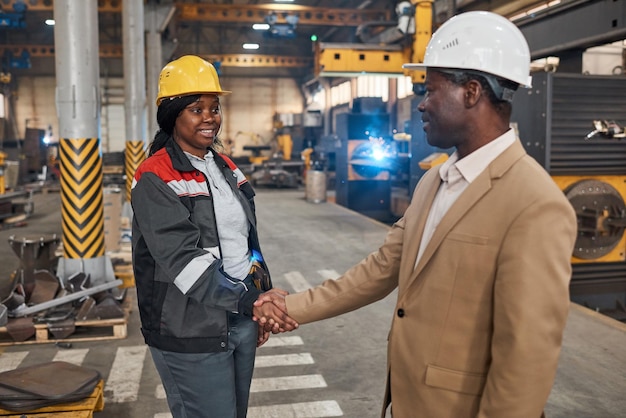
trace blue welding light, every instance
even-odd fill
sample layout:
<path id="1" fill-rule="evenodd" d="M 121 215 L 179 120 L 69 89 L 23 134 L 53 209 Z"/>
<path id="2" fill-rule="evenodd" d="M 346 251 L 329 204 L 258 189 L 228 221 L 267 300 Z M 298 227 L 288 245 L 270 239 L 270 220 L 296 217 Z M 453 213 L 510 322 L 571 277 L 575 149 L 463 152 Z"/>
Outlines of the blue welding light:
<path id="1" fill-rule="evenodd" d="M 372 151 L 372 156 L 375 160 L 380 161 L 384 159 L 386 155 L 385 154 L 384 150 L 378 147 L 374 147 Z"/>

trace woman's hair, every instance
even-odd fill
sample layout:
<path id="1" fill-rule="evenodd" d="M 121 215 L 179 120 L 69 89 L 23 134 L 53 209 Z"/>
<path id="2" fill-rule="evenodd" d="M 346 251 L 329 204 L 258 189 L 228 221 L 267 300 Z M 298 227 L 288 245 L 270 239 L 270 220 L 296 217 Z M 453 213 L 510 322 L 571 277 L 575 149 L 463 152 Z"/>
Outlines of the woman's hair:
<path id="1" fill-rule="evenodd" d="M 149 151 L 148 156 L 152 155 L 165 146 L 172 137 L 173 131 L 178 117 L 183 110 L 192 103 L 198 101 L 201 95 L 197 94 L 171 98 L 173 99 L 164 99 L 158 107 L 157 112 L 157 122 L 160 128 L 157 132 L 152 142 L 149 147 Z M 217 136 L 214 139 L 214 146 L 222 146 Z"/>

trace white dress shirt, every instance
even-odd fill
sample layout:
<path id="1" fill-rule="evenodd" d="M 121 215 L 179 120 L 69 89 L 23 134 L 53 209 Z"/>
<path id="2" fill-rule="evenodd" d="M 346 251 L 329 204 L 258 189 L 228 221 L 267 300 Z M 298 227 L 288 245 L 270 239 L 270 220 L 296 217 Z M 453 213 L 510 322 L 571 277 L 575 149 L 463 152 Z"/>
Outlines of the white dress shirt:
<path id="1" fill-rule="evenodd" d="M 442 218 L 457 199 L 473 180 L 495 159 L 507 148 L 515 142 L 516 136 L 513 129 L 509 129 L 506 133 L 459 160 L 457 150 L 452 154 L 448 160 L 441 165 L 439 173 L 442 180 L 429 212 L 422 237 L 415 265 L 416 267 L 425 249 Z"/>

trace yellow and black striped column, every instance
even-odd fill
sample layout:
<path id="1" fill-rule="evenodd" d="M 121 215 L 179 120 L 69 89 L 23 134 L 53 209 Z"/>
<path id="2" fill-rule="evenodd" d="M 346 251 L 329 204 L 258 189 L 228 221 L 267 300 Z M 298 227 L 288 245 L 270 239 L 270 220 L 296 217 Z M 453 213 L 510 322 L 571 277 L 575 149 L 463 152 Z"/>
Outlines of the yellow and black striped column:
<path id="1" fill-rule="evenodd" d="M 82 138 L 78 139 L 61 139 L 59 145 L 61 178 L 62 220 L 64 257 L 71 259 L 93 258 L 105 256 L 104 236 L 103 191 L 102 159 L 100 154 L 99 139 L 95 138 Z"/>
<path id="2" fill-rule="evenodd" d="M 126 201 L 130 202 L 132 182 L 136 170 L 141 163 L 146 159 L 145 142 L 141 140 L 136 141 L 126 141 L 125 154 L 125 164 L 126 186 Z"/>

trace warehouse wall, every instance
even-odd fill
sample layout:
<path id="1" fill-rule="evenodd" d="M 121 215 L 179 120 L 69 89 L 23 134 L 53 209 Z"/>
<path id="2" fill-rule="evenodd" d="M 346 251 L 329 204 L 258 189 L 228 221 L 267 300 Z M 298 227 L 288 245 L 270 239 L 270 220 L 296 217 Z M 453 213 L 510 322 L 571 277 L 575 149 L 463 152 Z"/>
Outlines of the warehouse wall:
<path id="1" fill-rule="evenodd" d="M 275 113 L 302 113 L 304 109 L 304 99 L 295 80 L 287 78 L 231 78 L 223 77 L 220 82 L 225 90 L 231 90 L 233 94 L 222 97 L 223 109 L 223 122 L 221 138 L 234 140 L 235 145 L 233 155 L 248 155 L 249 151 L 243 151 L 243 146 L 259 141 L 263 144 L 269 143 L 273 137 L 273 119 Z M 59 130 L 55 104 L 55 91 L 56 81 L 54 77 L 22 77 L 18 79 L 16 114 L 19 138 L 24 138 L 25 127 L 45 129 L 50 125 L 57 138 Z M 107 78 L 101 80 L 100 94 L 102 99 L 100 123 L 100 139 L 103 152 L 116 152 L 123 151 L 125 146 L 124 80 L 120 78 Z M 148 143 L 153 139 L 153 133 L 148 133 Z"/>
<path id="2" fill-rule="evenodd" d="M 250 155 L 250 151 L 243 151 L 243 145 L 260 145 L 269 144 L 273 137 L 273 118 L 276 113 L 294 113 L 301 114 L 304 110 L 304 98 L 295 80 L 287 78 L 234 78 L 222 77 L 220 81 L 223 89 L 232 91 L 231 95 L 225 96 L 220 100 L 223 104 L 223 123 L 220 138 L 225 141 L 230 140 L 234 141 L 233 156 Z"/>

